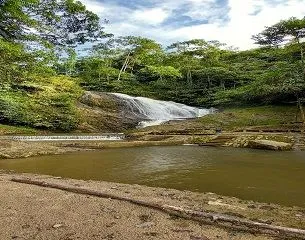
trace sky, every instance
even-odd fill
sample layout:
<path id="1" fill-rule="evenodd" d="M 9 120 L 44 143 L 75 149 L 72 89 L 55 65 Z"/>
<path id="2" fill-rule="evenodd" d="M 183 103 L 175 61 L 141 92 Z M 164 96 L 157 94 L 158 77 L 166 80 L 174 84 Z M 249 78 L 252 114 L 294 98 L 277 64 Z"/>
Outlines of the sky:
<path id="1" fill-rule="evenodd" d="M 283 19 L 287 19 L 293 16 L 300 18 L 305 17 L 305 0 L 81 0 L 87 7 L 91 11 L 99 15 L 102 20 L 106 19 L 110 22 L 104 26 L 107 33 L 112 33 L 116 36 L 141 36 L 153 39 L 164 45 L 168 45 L 174 42 L 200 38 L 207 40 L 218 40 L 231 46 L 243 50 L 255 47 L 251 36 L 260 32 L 267 26 L 272 25 Z"/>

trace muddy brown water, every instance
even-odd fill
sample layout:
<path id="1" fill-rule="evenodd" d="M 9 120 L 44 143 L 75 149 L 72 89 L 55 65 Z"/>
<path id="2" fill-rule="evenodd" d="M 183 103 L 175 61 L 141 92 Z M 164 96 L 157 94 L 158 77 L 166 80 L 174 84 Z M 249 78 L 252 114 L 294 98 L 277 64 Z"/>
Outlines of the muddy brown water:
<path id="1" fill-rule="evenodd" d="M 223 148 L 209 148 L 193 146 L 176 146 L 166 147 L 146 147 L 115 149 L 108 149 L 100 151 L 78 153 L 65 155 L 47 156 L 34 157 L 25 159 L 0 160 L 0 169 L 11 170 L 18 172 L 36 173 L 80 179 L 89 179 L 134 184 L 140 184 L 157 187 L 162 187 L 203 192 L 214 192 L 218 194 L 237 197 L 242 199 L 281 204 L 289 206 L 295 205 L 305 207 L 305 152 L 279 152 L 245 149 Z"/>

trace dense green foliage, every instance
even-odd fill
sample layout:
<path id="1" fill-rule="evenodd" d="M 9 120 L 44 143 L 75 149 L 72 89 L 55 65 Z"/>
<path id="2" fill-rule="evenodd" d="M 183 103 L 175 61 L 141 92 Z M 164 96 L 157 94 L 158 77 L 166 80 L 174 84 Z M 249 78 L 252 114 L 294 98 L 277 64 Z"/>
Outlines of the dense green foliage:
<path id="1" fill-rule="evenodd" d="M 257 34 L 253 38 L 261 47 L 245 51 L 234 50 L 217 41 L 208 41 L 197 39 L 174 43 L 165 48 L 153 40 L 134 36 L 116 38 L 103 32 L 97 15 L 87 10 L 80 2 L 72 0 L 0 0 L 0 123 L 35 127 L 45 129 L 69 131 L 75 128 L 79 122 L 76 103 L 83 90 L 90 90 L 118 92 L 180 102 L 190 105 L 203 106 L 248 105 L 281 104 L 297 102 L 302 115 L 304 116 L 302 105 L 305 91 L 305 61 L 304 57 L 305 19 L 292 18 L 266 28 L 262 33 Z M 76 47 L 86 42 L 90 42 L 91 50 L 85 49 L 85 53 L 79 54 L 81 48 Z"/>
<path id="2" fill-rule="evenodd" d="M 67 77 L 58 76 L 45 78 L 33 77 L 31 82 L 23 82 L 22 84 L 14 85 L 12 87 L 0 90 L 0 122 L 45 129 L 69 131 L 76 127 L 78 122 L 78 118 L 75 104 L 75 100 L 80 96 L 81 90 L 75 83 L 75 82 Z"/>
<path id="3" fill-rule="evenodd" d="M 99 24 L 99 19 L 97 15 L 87 10 L 81 2 L 72 0 L 0 0 L 0 36 L 7 40 L 15 41 L 19 40 L 36 41 L 40 41 L 46 44 L 51 44 L 63 46 L 97 40 L 105 36 Z"/>
<path id="4" fill-rule="evenodd" d="M 98 41 L 102 35 L 99 19 L 95 14 L 86 10 L 82 3 L 69 0 L 31 0 L 21 1 L 1 0 L 0 5 L 0 118 L 0 123 L 7 124 L 33 127 L 43 129 L 70 131 L 77 126 L 79 119 L 76 107 L 76 102 L 82 91 L 75 79 L 68 76 L 59 75 L 55 67 L 60 60 L 59 56 L 64 54 L 62 50 L 72 55 L 71 45 L 93 40 Z"/>
<path id="5" fill-rule="evenodd" d="M 304 64 L 303 53 L 305 46 L 304 40 L 305 19 L 300 20 L 292 18 L 268 28 L 253 38 L 263 47 L 246 51 L 233 50 L 216 41 L 209 42 L 199 39 L 175 43 L 165 49 L 153 40 L 137 37 L 112 38 L 108 41 L 93 48 L 90 55 L 78 59 L 74 73 L 80 77 L 82 86 L 89 90 L 112 91 L 124 92 L 130 94 L 146 96 L 185 103 L 191 105 L 204 106 L 256 104 L 274 104 L 296 102 L 297 99 L 301 101 L 305 91 Z"/>

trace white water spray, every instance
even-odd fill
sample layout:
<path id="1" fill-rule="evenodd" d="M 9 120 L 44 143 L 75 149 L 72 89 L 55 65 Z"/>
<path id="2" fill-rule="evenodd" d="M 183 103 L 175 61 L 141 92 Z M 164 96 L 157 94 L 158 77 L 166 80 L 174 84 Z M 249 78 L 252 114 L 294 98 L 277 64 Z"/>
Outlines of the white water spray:
<path id="1" fill-rule="evenodd" d="M 167 121 L 172 120 L 178 120 L 194 118 L 200 117 L 211 113 L 211 110 L 192 107 L 182 104 L 169 101 L 163 101 L 142 97 L 135 97 L 124 94 L 118 93 L 111 93 L 114 95 L 124 101 L 132 112 L 136 115 L 145 120 L 140 122 L 139 125 L 141 127 L 145 127 L 149 126 L 158 125 Z"/>

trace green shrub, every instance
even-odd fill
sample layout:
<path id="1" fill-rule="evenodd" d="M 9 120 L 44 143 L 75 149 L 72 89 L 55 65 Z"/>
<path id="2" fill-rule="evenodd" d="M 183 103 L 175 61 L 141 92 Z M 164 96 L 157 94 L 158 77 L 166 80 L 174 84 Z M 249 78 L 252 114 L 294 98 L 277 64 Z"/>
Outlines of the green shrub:
<path id="1" fill-rule="evenodd" d="M 65 76 L 57 76 L 42 80 L 33 78 L 31 82 L 24 83 L 24 85 L 32 86 L 31 91 L 27 91 L 28 88 L 16 89 L 0 89 L 0 123 L 4 123 L 14 125 L 28 126 L 37 128 L 64 131 L 70 131 L 77 127 L 79 119 L 76 108 L 76 101 L 82 92 L 80 87 L 76 84 L 74 80 Z M 36 83 L 36 91 L 33 91 L 33 87 Z"/>

